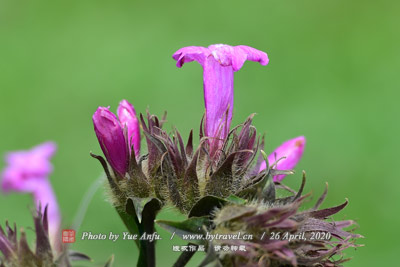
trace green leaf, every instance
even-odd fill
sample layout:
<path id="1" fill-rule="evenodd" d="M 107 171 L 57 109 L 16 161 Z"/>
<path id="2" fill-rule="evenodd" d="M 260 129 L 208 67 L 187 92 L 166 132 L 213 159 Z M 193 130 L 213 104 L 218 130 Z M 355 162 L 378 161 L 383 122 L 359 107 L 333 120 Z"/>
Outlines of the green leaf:
<path id="1" fill-rule="evenodd" d="M 234 195 L 230 195 L 230 196 L 226 198 L 226 200 L 232 203 L 242 205 L 247 203 L 247 200 Z"/>
<path id="2" fill-rule="evenodd" d="M 145 233 L 151 236 L 154 232 L 154 222 L 156 215 L 162 206 L 162 202 L 156 198 L 138 198 L 132 197 L 128 199 L 126 205 L 126 213 L 132 217 L 136 223 L 138 228 L 139 236 L 141 236 Z M 138 260 L 137 266 L 146 266 L 151 267 L 155 266 L 155 243 L 148 240 L 139 240 L 139 250 L 140 252 Z M 139 223 L 139 220 L 137 214 L 140 214 L 141 219 Z"/>
<path id="3" fill-rule="evenodd" d="M 211 216 L 211 213 L 217 208 L 221 208 L 228 203 L 238 204 L 240 205 L 244 204 L 248 201 L 247 200 L 234 195 L 231 195 L 226 198 L 222 198 L 214 196 L 208 196 L 204 197 L 197 201 L 190 211 L 188 217 L 194 217 Z"/>
<path id="4" fill-rule="evenodd" d="M 75 251 L 73 251 L 69 250 L 68 252 L 68 256 L 71 261 L 83 261 L 81 260 L 88 261 L 92 261 L 92 259 L 88 256 L 85 254 Z"/>
<path id="5" fill-rule="evenodd" d="M 145 207 L 147 208 L 154 209 L 159 210 L 159 206 L 161 206 L 161 201 L 155 198 L 143 198 L 131 197 L 128 199 L 128 203 L 131 200 L 134 207 L 134 210 L 139 223 L 143 222 L 142 221 L 142 214 Z"/>
<path id="6" fill-rule="evenodd" d="M 225 205 L 228 201 L 225 199 L 213 196 L 206 196 L 197 201 L 196 203 L 192 208 L 189 213 L 188 217 L 195 217 L 210 216 L 212 212 L 216 208 L 220 208 Z"/>
<path id="7" fill-rule="evenodd" d="M 193 217 L 183 221 L 179 222 L 174 221 L 158 220 L 156 222 L 158 225 L 170 232 L 180 237 L 186 241 L 191 242 L 197 244 L 204 244 L 205 240 L 200 238 L 205 234 L 204 230 L 204 226 L 207 227 L 211 224 L 210 219 L 206 216 L 201 217 Z M 193 236 L 193 239 L 187 239 L 187 237 L 184 238 L 185 235 L 197 235 L 199 236 Z"/>
<path id="8" fill-rule="evenodd" d="M 117 208 L 118 209 L 116 209 L 121 219 L 127 228 L 131 235 L 140 235 L 139 228 L 139 222 L 136 216 L 133 216 L 127 213 L 125 212 L 127 211 L 122 211 Z M 139 241 L 140 240 L 134 240 L 138 248 L 140 248 Z"/>

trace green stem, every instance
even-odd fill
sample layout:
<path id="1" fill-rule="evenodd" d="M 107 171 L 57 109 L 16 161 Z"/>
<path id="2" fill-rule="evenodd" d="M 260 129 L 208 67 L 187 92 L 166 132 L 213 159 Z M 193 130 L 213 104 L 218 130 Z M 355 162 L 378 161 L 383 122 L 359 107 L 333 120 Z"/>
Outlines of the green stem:
<path id="1" fill-rule="evenodd" d="M 174 264 L 173 267 L 181 267 L 186 266 L 186 265 L 190 260 L 192 257 L 196 252 L 196 250 L 192 251 L 186 251 L 182 252 L 178 259 L 177 260 Z M 188 246 L 190 245 L 194 245 L 197 249 L 197 245 L 190 243 L 189 242 Z"/>
<path id="2" fill-rule="evenodd" d="M 137 265 L 139 267 L 155 267 L 156 262 L 155 257 L 155 248 L 156 240 L 151 241 L 146 238 L 144 240 L 140 240 L 140 252 L 139 259 Z M 149 209 L 143 209 L 143 219 L 139 226 L 140 237 L 142 237 L 144 233 L 148 236 L 153 234 L 155 232 L 154 221 L 157 213 Z"/>

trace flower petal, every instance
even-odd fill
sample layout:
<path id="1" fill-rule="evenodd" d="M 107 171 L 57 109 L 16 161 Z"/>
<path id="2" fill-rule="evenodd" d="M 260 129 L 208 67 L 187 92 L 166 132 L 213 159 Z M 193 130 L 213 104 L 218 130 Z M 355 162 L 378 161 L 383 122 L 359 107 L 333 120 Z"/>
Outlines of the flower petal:
<path id="1" fill-rule="evenodd" d="M 100 145 L 107 160 L 111 166 L 120 176 L 124 177 L 128 167 L 128 152 L 124 135 L 123 131 L 119 122 L 116 116 L 105 107 L 99 107 L 93 115 L 93 119 L 94 129 Z"/>
<path id="2" fill-rule="evenodd" d="M 205 126 L 205 132 L 206 136 L 220 139 L 224 139 L 227 135 L 229 131 L 232 118 L 233 102 L 233 73 L 232 66 L 223 66 L 212 57 L 211 56 L 206 59 L 204 66 L 204 73 L 203 77 L 204 87 L 204 98 L 206 111 Z M 224 141 L 218 140 L 214 140 L 215 142 L 211 141 L 211 143 L 221 143 Z M 218 149 L 219 145 L 212 150 Z"/>
<path id="3" fill-rule="evenodd" d="M 7 192 L 11 191 L 28 192 L 33 192 L 37 187 L 36 183 L 42 180 L 46 180 L 48 176 L 52 172 L 53 168 L 50 159 L 54 154 L 56 150 L 56 144 L 52 142 L 47 142 L 30 149 L 32 150 L 20 151 L 16 151 L 7 153 L 5 159 L 7 164 L 6 168 L 2 172 L 2 182 L 1 186 L 3 191 Z"/>
<path id="4" fill-rule="evenodd" d="M 241 45 L 239 46 L 232 46 L 221 44 L 213 45 L 208 47 L 214 57 L 221 65 L 226 66 L 232 66 L 235 72 L 240 70 L 246 60 L 258 62 L 262 65 L 267 65 L 269 61 L 268 57 L 266 53 L 248 46 Z"/>
<path id="5" fill-rule="evenodd" d="M 304 151 L 305 143 L 306 141 L 304 136 L 300 136 L 293 139 L 291 139 L 285 142 L 280 146 L 272 153 L 268 157 L 268 161 L 271 166 L 275 161 L 279 160 L 276 166 L 276 169 L 281 170 L 290 170 L 294 168 L 300 160 Z M 278 175 L 274 177 L 274 181 L 281 181 L 286 175 Z M 260 172 L 266 168 L 266 164 L 264 161 L 260 167 Z M 280 158 L 285 157 L 284 160 Z"/>
<path id="6" fill-rule="evenodd" d="M 49 160 L 55 152 L 56 148 L 55 144 L 51 142 L 47 142 L 32 149 L 28 151 L 19 151 L 11 152 L 6 155 L 6 161 L 8 165 L 12 166 L 22 172 L 28 173 L 29 175 L 46 176 L 52 172 L 52 166 Z"/>
<path id="7" fill-rule="evenodd" d="M 129 152 L 131 152 L 131 147 L 133 144 L 135 153 L 137 160 L 140 156 L 140 143 L 141 139 L 140 134 L 140 126 L 138 120 L 136 116 L 136 112 L 132 104 L 126 100 L 122 100 L 119 105 L 117 112 L 120 122 L 122 127 L 127 127 L 128 135 Z"/>
<path id="8" fill-rule="evenodd" d="M 182 67 L 184 63 L 189 62 L 196 60 L 198 62 L 202 65 L 210 53 L 209 49 L 204 47 L 196 46 L 188 46 L 190 47 L 185 47 L 178 50 L 174 53 L 172 57 L 177 61 L 177 67 L 181 68 Z"/>
<path id="9" fill-rule="evenodd" d="M 246 56 L 246 60 L 255 61 L 253 62 L 258 62 L 262 65 L 266 65 L 269 63 L 269 59 L 267 54 L 264 52 L 248 46 L 241 45 L 234 47 L 238 50 L 241 50 Z"/>

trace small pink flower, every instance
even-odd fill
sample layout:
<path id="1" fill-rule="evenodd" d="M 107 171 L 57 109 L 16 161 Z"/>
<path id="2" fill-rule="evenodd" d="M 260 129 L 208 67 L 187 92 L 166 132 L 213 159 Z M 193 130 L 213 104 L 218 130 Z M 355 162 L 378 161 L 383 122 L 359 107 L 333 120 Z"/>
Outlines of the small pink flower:
<path id="1" fill-rule="evenodd" d="M 50 239 L 53 245 L 58 248 L 60 247 L 59 233 L 61 222 L 61 217 L 58 204 L 52 187 L 48 178 L 53 170 L 50 160 L 56 151 L 56 144 L 52 142 L 46 142 L 26 151 L 16 151 L 8 153 L 5 158 L 7 166 L 3 171 L 1 175 L 2 179 L 1 183 L 1 187 L 4 192 L 16 191 L 17 192 L 30 193 L 33 195 L 36 206 L 48 206 L 48 215 Z"/>
<path id="2" fill-rule="evenodd" d="M 109 111 L 109 107 L 99 107 L 93 115 L 93 119 L 94 129 L 100 145 L 107 160 L 113 169 L 122 177 L 124 177 L 126 172 L 127 172 L 129 155 L 128 153 L 126 141 L 124 135 L 123 130 L 120 123 L 115 114 Z"/>
<path id="3" fill-rule="evenodd" d="M 118 108 L 118 114 L 119 118 L 109 110 L 109 107 L 99 107 L 93 115 L 93 119 L 94 129 L 100 145 L 107 160 L 115 172 L 116 172 L 123 178 L 128 169 L 130 148 L 133 144 L 136 157 L 139 158 L 140 154 L 140 127 L 136 117 L 136 113 L 132 105 L 127 100 L 122 100 Z M 127 136 L 124 135 L 124 127 L 127 131 Z"/>
<path id="4" fill-rule="evenodd" d="M 205 135 L 215 139 L 210 141 L 210 151 L 211 157 L 221 147 L 223 143 L 222 139 L 226 138 L 229 131 L 232 118 L 234 92 L 233 91 L 233 73 L 240 70 L 246 60 L 256 61 L 263 65 L 267 65 L 269 61 L 267 54 L 263 52 L 247 46 L 232 46 L 220 44 L 211 45 L 207 48 L 194 46 L 186 47 L 180 49 L 173 54 L 173 58 L 177 61 L 177 67 L 182 67 L 184 63 L 194 61 L 194 60 L 201 64 L 203 68 L 204 98 L 206 111 L 205 122 Z"/>
<path id="5" fill-rule="evenodd" d="M 278 161 L 275 168 L 279 170 L 290 170 L 294 168 L 300 160 L 303 154 L 306 140 L 304 136 L 300 136 L 293 139 L 291 139 L 285 142 L 280 146 L 273 151 L 268 157 L 269 166 Z M 284 179 L 285 175 L 274 175 L 274 181 L 281 181 Z M 261 165 L 259 171 L 260 172 L 266 168 L 266 162 L 264 161 Z"/>

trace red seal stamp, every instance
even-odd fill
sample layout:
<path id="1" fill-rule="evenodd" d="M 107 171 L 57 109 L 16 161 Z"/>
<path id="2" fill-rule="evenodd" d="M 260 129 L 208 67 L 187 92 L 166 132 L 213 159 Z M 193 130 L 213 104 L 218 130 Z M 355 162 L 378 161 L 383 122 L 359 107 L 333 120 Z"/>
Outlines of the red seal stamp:
<path id="1" fill-rule="evenodd" d="M 75 241 L 75 234 L 76 234 L 75 230 L 69 229 L 67 229 L 62 231 L 62 242 L 65 243 L 74 243 Z"/>

